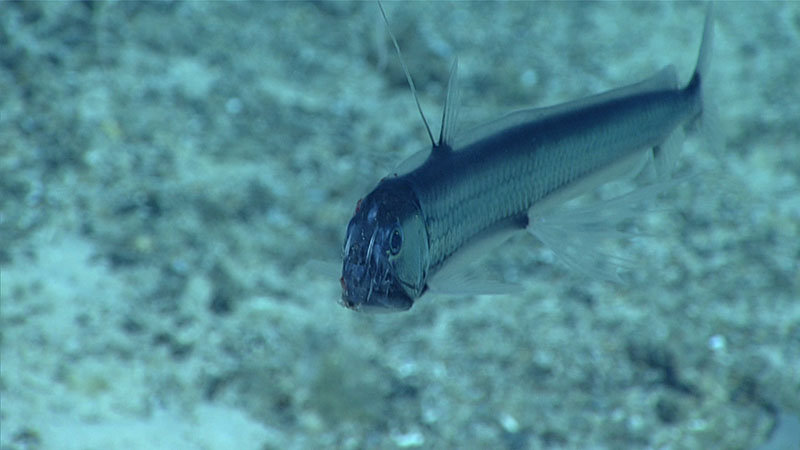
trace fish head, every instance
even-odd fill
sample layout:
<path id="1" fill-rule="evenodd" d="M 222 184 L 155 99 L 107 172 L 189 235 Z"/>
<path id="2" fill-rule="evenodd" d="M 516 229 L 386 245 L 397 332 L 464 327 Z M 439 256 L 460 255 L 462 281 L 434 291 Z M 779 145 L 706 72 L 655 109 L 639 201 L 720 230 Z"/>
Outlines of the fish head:
<path id="1" fill-rule="evenodd" d="M 427 231 L 419 204 L 413 191 L 407 184 L 397 182 L 396 178 L 382 181 L 369 195 L 359 201 L 356 211 L 347 228 L 343 251 L 342 283 L 342 303 L 346 308 L 362 311 L 387 312 L 408 310 L 423 293 L 429 261 L 429 248 Z"/>

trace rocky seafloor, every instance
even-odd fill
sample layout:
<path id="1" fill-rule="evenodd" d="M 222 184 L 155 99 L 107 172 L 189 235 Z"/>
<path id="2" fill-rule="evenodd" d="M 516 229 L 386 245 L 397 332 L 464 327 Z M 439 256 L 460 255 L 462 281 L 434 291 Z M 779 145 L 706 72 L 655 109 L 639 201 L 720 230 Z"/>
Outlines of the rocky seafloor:
<path id="1" fill-rule="evenodd" d="M 725 148 L 717 155 L 690 133 L 676 171 L 686 178 L 639 219 L 644 238 L 616 243 L 616 252 L 637 261 L 627 285 L 589 279 L 566 268 L 528 234 L 514 239 L 483 260 L 481 269 L 523 285 L 521 295 L 425 297 L 406 313 L 368 316 L 341 308 L 338 274 L 344 230 L 358 198 L 401 161 L 426 145 L 427 138 L 375 3 L 159 2 L 0 2 L 0 449 L 147 449 L 466 448 L 495 449 L 559 448 L 796 449 L 800 443 L 800 128 L 800 2 L 718 2 L 710 89 L 718 107 Z M 705 8 L 701 3 L 386 3 L 385 7 L 433 127 L 437 126 L 450 64 L 458 55 L 464 123 L 478 123 L 524 106 L 554 104 L 638 81 L 671 62 L 687 80 L 697 55 Z"/>

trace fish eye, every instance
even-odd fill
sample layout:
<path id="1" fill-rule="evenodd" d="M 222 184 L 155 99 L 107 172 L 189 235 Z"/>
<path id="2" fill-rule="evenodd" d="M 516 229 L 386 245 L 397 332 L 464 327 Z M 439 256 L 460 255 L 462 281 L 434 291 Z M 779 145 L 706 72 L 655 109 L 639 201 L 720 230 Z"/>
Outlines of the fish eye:
<path id="1" fill-rule="evenodd" d="M 395 227 L 392 233 L 390 238 L 389 245 L 390 251 L 392 255 L 397 255 L 400 251 L 402 244 L 403 239 L 400 227 Z"/>

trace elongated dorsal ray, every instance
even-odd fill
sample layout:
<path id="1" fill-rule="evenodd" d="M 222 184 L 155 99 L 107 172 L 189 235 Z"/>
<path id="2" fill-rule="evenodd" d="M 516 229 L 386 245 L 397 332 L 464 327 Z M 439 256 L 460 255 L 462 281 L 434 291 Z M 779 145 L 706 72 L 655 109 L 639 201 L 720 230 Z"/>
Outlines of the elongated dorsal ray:
<path id="1" fill-rule="evenodd" d="M 387 17 L 380 1 L 377 1 L 378 4 L 389 35 L 391 38 L 403 69 L 421 117 L 432 144 L 433 148 L 437 146 L 427 120 L 421 107 L 421 105 L 417 95 L 414 83 L 403 57 L 398 43 L 390 28 Z"/>

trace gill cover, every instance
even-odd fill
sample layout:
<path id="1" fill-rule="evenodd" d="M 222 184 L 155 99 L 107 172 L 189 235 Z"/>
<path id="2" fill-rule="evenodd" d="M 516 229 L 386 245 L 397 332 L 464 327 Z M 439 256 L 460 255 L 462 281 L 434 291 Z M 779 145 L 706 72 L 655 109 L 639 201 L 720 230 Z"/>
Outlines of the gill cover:
<path id="1" fill-rule="evenodd" d="M 428 236 L 417 199 L 409 185 L 397 178 L 384 179 L 370 194 L 360 201 L 354 216 L 348 224 L 345 241 L 341 283 L 343 291 L 342 298 L 345 307 L 356 310 L 383 311 L 400 311 L 409 309 L 425 289 L 425 282 L 429 261 Z"/>

